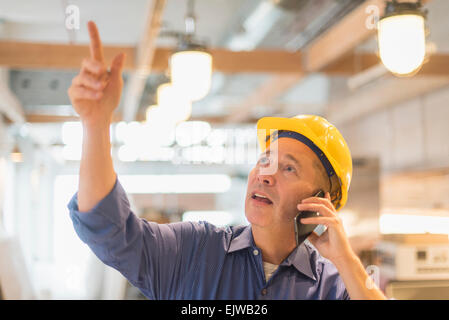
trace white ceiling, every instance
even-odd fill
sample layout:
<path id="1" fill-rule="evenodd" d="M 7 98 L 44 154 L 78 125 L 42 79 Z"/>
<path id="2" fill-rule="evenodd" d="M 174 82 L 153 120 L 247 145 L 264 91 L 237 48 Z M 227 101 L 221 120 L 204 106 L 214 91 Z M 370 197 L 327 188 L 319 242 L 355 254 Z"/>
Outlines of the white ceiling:
<path id="1" fill-rule="evenodd" d="M 57 0 L 0 0 L 0 26 L 0 38 L 11 40 L 64 43 L 68 43 L 70 40 L 68 31 L 65 27 L 66 14 L 65 9 L 68 4 L 77 5 L 80 11 L 80 29 L 74 32 L 76 43 L 85 43 L 89 41 L 86 25 L 88 20 L 94 20 L 98 25 L 102 39 L 105 44 L 134 45 L 138 43 L 143 31 L 146 17 L 151 1 L 145 0 L 134 0 L 130 1 L 120 0 L 79 0 L 75 1 Z M 236 12 L 244 5 L 245 1 L 239 0 L 203 0 L 195 2 L 195 13 L 197 17 L 197 36 L 211 40 L 210 43 L 214 46 L 229 30 Z M 184 31 L 184 21 L 187 1 L 181 0 L 167 0 L 162 19 L 164 29 Z M 159 43 L 164 44 L 168 40 L 160 39 Z"/>
<path id="2" fill-rule="evenodd" d="M 89 20 L 95 20 L 100 30 L 103 42 L 107 44 L 120 44 L 135 45 L 138 40 L 143 29 L 146 0 L 121 1 L 99 0 L 94 1 L 84 0 L 75 1 L 47 0 L 32 1 L 28 0 L 0 0 L 0 17 L 5 19 L 3 30 L 3 39 L 42 42 L 69 43 L 69 31 L 65 27 L 66 14 L 65 13 L 66 3 L 76 4 L 80 10 L 80 29 L 75 32 L 76 43 L 88 43 L 88 36 L 86 25 Z"/>

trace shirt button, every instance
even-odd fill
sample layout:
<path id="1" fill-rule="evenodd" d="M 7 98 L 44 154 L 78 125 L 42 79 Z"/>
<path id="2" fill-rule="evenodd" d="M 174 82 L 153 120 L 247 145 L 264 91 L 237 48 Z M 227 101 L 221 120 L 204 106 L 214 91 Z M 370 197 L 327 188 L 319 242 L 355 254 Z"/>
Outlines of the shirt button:
<path id="1" fill-rule="evenodd" d="M 267 289 L 265 288 L 263 289 L 262 289 L 261 293 L 263 296 L 267 294 Z"/>
<path id="2" fill-rule="evenodd" d="M 259 253 L 259 252 L 256 248 L 253 252 L 254 255 L 258 255 Z"/>

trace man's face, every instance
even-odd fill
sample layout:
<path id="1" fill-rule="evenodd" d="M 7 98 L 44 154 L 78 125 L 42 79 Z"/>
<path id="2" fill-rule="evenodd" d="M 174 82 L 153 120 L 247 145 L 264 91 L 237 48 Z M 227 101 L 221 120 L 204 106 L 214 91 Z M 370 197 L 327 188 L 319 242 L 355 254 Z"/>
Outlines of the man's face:
<path id="1" fill-rule="evenodd" d="M 245 212 L 247 220 L 253 225 L 260 227 L 269 227 L 292 228 L 294 218 L 298 212 L 296 206 L 302 199 L 313 196 L 317 188 L 316 184 L 318 172 L 314 166 L 314 161 L 318 161 L 318 158 L 312 150 L 302 143 L 294 139 L 282 137 L 278 139 L 276 143 L 272 145 L 272 149 L 267 149 L 267 151 L 261 155 L 257 164 L 251 171 L 248 178 L 247 192 L 245 202 Z M 274 173 L 267 174 L 268 170 L 262 170 L 269 165 L 275 167 Z M 256 196 L 256 194 L 267 197 L 266 199 Z"/>

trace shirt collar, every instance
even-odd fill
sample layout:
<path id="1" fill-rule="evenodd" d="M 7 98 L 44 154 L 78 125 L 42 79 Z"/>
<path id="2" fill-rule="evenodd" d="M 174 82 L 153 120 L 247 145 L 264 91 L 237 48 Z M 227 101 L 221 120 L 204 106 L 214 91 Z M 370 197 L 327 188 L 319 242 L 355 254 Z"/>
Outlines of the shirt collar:
<path id="1" fill-rule="evenodd" d="M 302 244 L 295 248 L 285 260 L 280 264 L 287 266 L 293 265 L 298 271 L 312 279 L 316 281 L 315 275 L 312 269 L 311 256 L 309 251 L 304 242 Z M 252 234 L 251 225 L 247 225 L 235 238 L 233 238 L 229 247 L 228 253 L 230 253 L 243 249 L 252 247 L 256 247 Z"/>

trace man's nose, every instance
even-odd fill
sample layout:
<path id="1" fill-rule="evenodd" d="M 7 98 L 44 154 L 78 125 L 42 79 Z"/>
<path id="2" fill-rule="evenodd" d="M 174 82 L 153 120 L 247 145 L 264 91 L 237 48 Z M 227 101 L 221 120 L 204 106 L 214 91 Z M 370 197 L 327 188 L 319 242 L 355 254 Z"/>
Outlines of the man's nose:
<path id="1" fill-rule="evenodd" d="M 258 182 L 265 185 L 272 186 L 273 186 L 275 181 L 273 177 L 273 175 L 268 175 L 258 174 L 257 177 Z"/>

